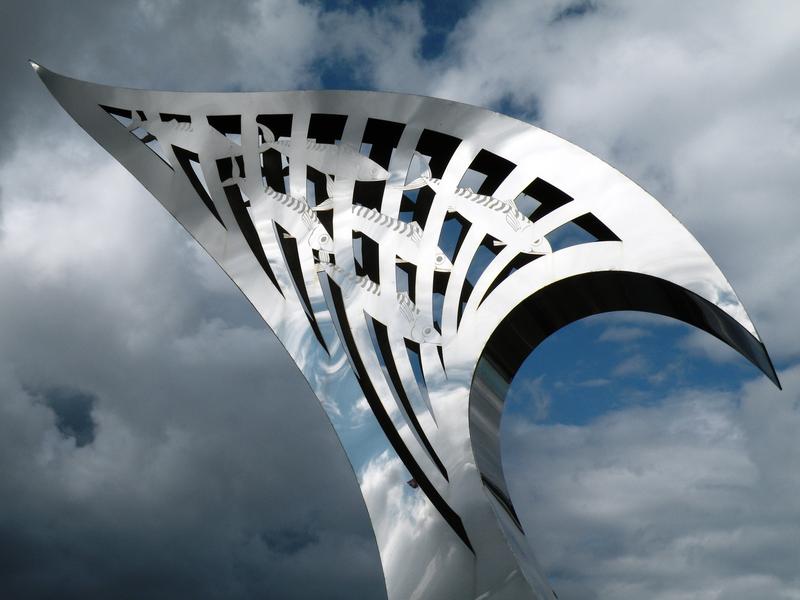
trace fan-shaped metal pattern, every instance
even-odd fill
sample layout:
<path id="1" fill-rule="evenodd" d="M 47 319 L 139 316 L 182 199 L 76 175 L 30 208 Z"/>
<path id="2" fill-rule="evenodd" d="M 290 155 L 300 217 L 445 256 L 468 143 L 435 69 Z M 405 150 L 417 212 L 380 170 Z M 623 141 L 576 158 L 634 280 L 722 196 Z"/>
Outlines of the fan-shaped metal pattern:
<path id="1" fill-rule="evenodd" d="M 112 88 L 66 78 L 36 66 L 46 85 L 76 121 L 133 173 L 228 273 L 283 343 L 327 411 L 348 452 L 347 431 L 367 404 L 389 444 L 408 470 L 410 481 L 393 482 L 406 493 L 422 494 L 432 509 L 423 544 L 432 551 L 425 570 L 408 568 L 380 533 L 378 538 L 390 598 L 544 598 L 553 596 L 526 545 L 525 535 L 507 493 L 500 460 L 498 433 L 505 389 L 524 358 L 546 336 L 571 321 L 602 311 L 632 309 L 666 314 L 707 330 L 739 351 L 778 383 L 754 326 L 722 274 L 692 236 L 647 193 L 600 160 L 543 130 L 485 109 L 426 97 L 369 92 L 181 93 Z"/>

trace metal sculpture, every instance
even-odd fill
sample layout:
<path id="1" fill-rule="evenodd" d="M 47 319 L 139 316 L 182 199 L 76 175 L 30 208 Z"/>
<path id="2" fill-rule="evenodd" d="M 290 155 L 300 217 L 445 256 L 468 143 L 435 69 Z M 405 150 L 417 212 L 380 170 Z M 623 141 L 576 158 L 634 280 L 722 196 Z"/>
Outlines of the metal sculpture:
<path id="1" fill-rule="evenodd" d="M 368 92 L 182 93 L 114 88 L 67 78 L 35 65 L 37 73 L 69 114 L 122 164 L 164 205 L 231 277 L 282 342 L 326 410 L 355 468 L 364 466 L 379 450 L 365 456 L 363 440 L 353 441 L 352 428 L 369 408 L 386 442 L 408 473 L 390 484 L 396 494 L 412 495 L 419 512 L 410 532 L 381 517 L 383 507 L 369 505 L 390 598 L 550 598 L 554 595 L 535 563 L 506 487 L 500 456 L 499 425 L 506 389 L 525 357 L 550 333 L 584 316 L 615 310 L 642 310 L 667 315 L 706 330 L 736 349 L 778 384 L 777 377 L 756 330 L 723 275 L 693 237 L 651 196 L 601 160 L 543 130 L 489 110 L 421 96 Z M 580 238 L 559 235 L 565 227 L 581 233 Z"/>

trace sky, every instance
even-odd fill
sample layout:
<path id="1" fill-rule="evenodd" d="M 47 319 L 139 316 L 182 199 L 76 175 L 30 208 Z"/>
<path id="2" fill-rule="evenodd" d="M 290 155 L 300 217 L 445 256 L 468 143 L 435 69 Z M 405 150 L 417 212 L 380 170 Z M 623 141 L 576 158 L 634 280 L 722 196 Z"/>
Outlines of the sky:
<path id="1" fill-rule="evenodd" d="M 560 599 L 800 599 L 800 328 L 796 315 L 800 257 L 800 5 L 792 0 L 764 3 L 729 0 L 698 3 L 616 1 L 358 2 L 20 1 L 0 4 L 0 126 L 4 143 L 0 145 L 0 592 L 12 598 L 380 598 L 384 592 L 372 532 L 348 463 L 321 409 L 248 302 L 147 192 L 63 113 L 27 64 L 28 57 L 69 76 L 120 86 L 189 90 L 375 89 L 432 95 L 499 110 L 538 125 L 591 151 L 644 187 L 686 225 L 727 275 L 766 344 L 784 385 L 782 392 L 717 340 L 668 320 L 630 313 L 599 316 L 571 325 L 544 342 L 529 358 L 512 387 L 503 424 L 503 456 L 510 493 L 537 555 Z M 389 460 L 375 479 L 398 467 Z"/>

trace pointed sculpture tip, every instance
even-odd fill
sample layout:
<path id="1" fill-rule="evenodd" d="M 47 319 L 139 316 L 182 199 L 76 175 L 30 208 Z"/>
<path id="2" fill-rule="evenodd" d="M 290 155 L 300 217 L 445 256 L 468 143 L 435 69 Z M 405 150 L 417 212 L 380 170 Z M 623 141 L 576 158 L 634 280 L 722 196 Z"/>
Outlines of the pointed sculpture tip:
<path id="1" fill-rule="evenodd" d="M 782 385 L 779 379 L 777 371 L 772 361 L 771 357 L 767 354 L 766 349 L 762 343 L 762 347 L 764 350 L 764 355 L 766 358 L 766 364 L 761 367 L 762 372 L 771 380 L 778 389 L 782 391 L 783 389 Z"/>
<path id="2" fill-rule="evenodd" d="M 31 66 L 34 70 L 38 72 L 42 66 L 38 64 L 38 63 L 31 59 L 28 59 L 28 61 Z"/>
<path id="3" fill-rule="evenodd" d="M 764 373 L 770 381 L 772 383 L 776 386 L 779 391 L 783 391 L 783 387 L 778 377 L 777 372 L 774 371 L 771 373 L 765 371 Z"/>

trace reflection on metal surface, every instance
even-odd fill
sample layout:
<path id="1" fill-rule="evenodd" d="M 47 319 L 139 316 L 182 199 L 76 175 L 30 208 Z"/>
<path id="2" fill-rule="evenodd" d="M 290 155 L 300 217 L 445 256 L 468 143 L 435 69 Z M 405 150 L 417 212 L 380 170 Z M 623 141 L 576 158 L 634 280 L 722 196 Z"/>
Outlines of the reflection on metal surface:
<path id="1" fill-rule="evenodd" d="M 357 472 L 373 524 L 390 598 L 549 598 L 554 597 L 531 553 L 506 486 L 500 457 L 499 426 L 506 389 L 525 357 L 548 335 L 576 319 L 609 310 L 642 310 L 668 315 L 706 330 L 739 351 L 777 383 L 776 375 L 753 325 L 723 275 L 693 237 L 647 193 L 597 158 L 538 128 L 484 109 L 420 96 L 364 92 L 180 93 L 112 88 L 66 78 L 38 66 L 38 75 L 73 118 L 145 185 L 231 277 L 283 343 L 330 417 Z M 369 412 L 378 423 L 384 445 L 366 443 L 355 433 Z M 579 233 L 554 244 L 562 227 Z"/>

